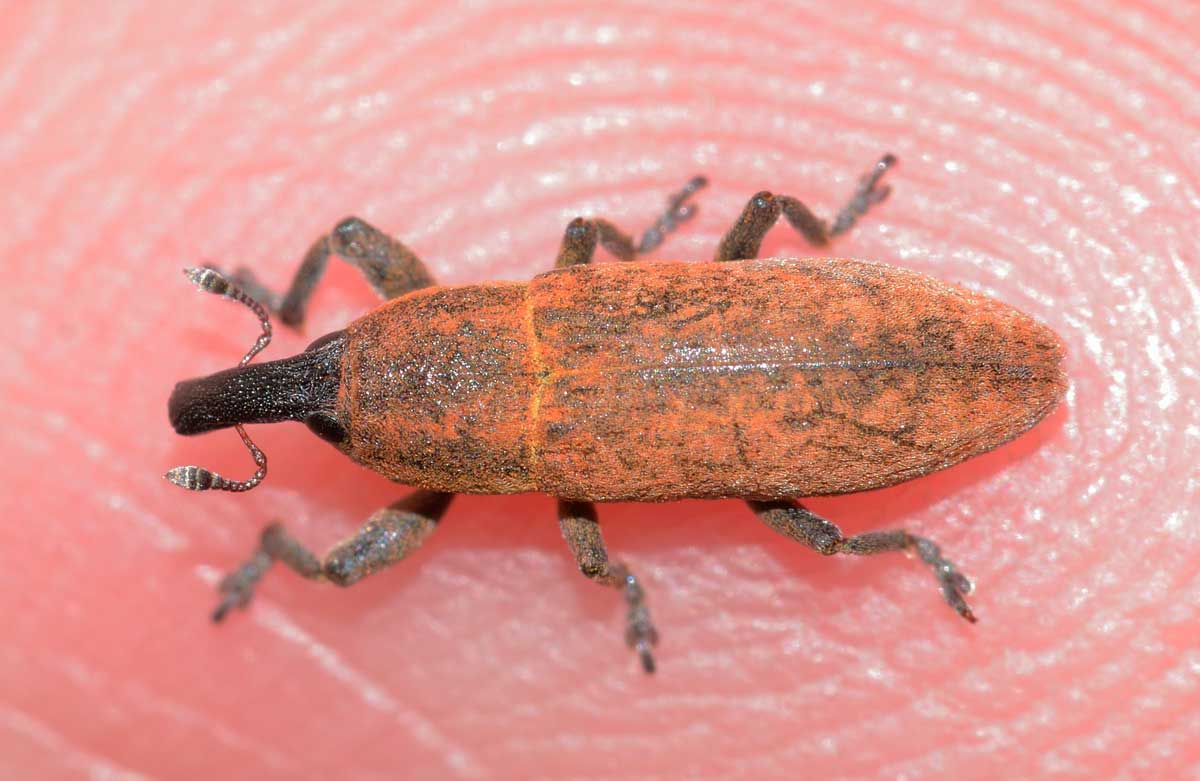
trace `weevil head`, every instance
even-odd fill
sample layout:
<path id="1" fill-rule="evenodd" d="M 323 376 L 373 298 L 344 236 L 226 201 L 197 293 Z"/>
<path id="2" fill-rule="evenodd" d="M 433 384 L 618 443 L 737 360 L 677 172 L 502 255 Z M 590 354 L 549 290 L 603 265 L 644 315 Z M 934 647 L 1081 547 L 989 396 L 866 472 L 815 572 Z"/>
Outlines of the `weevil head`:
<path id="1" fill-rule="evenodd" d="M 176 432 L 182 435 L 192 435 L 242 424 L 302 421 L 318 436 L 336 445 L 346 439 L 346 427 L 337 414 L 337 403 L 341 380 L 341 368 L 346 339 L 342 330 L 318 338 L 303 352 L 291 357 L 275 361 L 247 364 L 206 376 L 178 382 L 167 404 L 170 420 Z"/>

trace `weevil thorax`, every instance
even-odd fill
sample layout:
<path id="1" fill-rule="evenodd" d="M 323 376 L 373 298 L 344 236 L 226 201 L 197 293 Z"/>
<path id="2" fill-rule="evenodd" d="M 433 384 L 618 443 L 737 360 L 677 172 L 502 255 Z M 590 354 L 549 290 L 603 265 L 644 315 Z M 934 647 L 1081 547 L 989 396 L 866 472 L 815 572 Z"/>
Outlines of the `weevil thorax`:
<path id="1" fill-rule="evenodd" d="M 531 350 L 527 284 L 502 282 L 480 285 L 428 288 L 394 299 L 347 326 L 337 418 L 346 424 L 346 440 L 339 446 L 351 459 L 399 483 L 450 492 L 505 493 L 535 490 L 530 471 L 532 445 L 528 423 L 534 407 L 533 389 L 539 370 L 535 351 Z"/>
<path id="2" fill-rule="evenodd" d="M 169 401 L 169 416 L 175 431 L 182 435 L 191 435 L 242 424 L 271 423 L 285 421 L 303 422 L 322 439 L 338 444 L 345 438 L 345 427 L 338 415 L 338 399 L 341 382 L 341 364 L 346 341 L 345 332 L 337 331 L 317 339 L 304 351 L 291 357 L 269 362 L 249 363 L 203 377 L 183 381 L 176 385 Z"/>

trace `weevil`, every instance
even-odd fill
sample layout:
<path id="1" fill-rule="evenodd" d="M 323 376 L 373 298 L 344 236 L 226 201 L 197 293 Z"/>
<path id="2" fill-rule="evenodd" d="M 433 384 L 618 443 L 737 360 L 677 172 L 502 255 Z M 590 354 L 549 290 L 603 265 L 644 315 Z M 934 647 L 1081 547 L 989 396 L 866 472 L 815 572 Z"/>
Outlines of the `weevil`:
<path id="1" fill-rule="evenodd" d="M 258 314 L 263 333 L 236 368 L 178 383 L 169 400 L 170 422 L 184 436 L 234 426 L 254 458 L 258 471 L 240 482 L 196 466 L 176 467 L 166 477 L 186 489 L 248 491 L 266 475 L 266 458 L 245 433 L 244 424 L 298 421 L 353 460 L 415 491 L 371 516 L 360 530 L 319 559 L 277 523 L 268 524 L 252 557 L 220 582 L 215 621 L 248 604 L 258 581 L 275 561 L 308 578 L 348 586 L 412 553 L 439 523 L 454 495 L 541 492 L 557 497 L 560 529 L 584 576 L 621 592 L 627 604 L 625 639 L 651 673 L 658 638 L 639 577 L 606 552 L 595 502 L 739 498 L 772 529 L 825 555 L 912 552 L 931 568 L 946 602 L 964 619 L 976 621 L 965 599 L 973 585 L 931 540 L 900 529 L 844 536 L 836 525 L 803 507 L 799 498 L 878 489 L 945 468 L 1012 440 L 1047 415 L 1064 394 L 1063 349 L 1053 331 L 994 299 L 898 267 L 847 259 L 756 259 L 763 236 L 782 216 L 812 245 L 823 248 L 890 193 L 880 180 L 896 159 L 887 154 L 869 170 L 831 224 L 817 217 L 798 199 L 764 191 L 753 195 L 720 243 L 713 263 L 636 262 L 696 212 L 692 196 L 707 183 L 698 176 L 670 198 L 665 213 L 636 242 L 608 220 L 577 218 L 566 227 L 554 269 L 529 281 L 439 286 L 413 250 L 358 218 L 347 218 L 311 246 L 286 294 L 276 295 L 243 269 L 228 276 L 211 267 L 187 271 L 200 288 L 240 301 Z M 291 327 L 302 325 L 308 301 L 332 254 L 357 266 L 387 302 L 289 359 L 249 363 L 271 338 L 270 313 Z M 623 263 L 592 263 L 599 245 Z"/>

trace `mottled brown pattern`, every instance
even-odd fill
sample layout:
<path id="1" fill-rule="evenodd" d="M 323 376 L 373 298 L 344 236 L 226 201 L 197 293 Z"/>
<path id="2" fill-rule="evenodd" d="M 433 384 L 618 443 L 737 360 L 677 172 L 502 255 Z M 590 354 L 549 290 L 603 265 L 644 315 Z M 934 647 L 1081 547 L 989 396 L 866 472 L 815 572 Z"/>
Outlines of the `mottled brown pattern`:
<path id="1" fill-rule="evenodd" d="M 902 269 L 851 260 L 751 260 L 733 263 L 648 263 L 583 265 L 557 270 L 525 284 L 505 283 L 418 291 L 388 304 L 348 328 L 341 420 L 350 422 L 346 453 L 392 479 L 437 490 L 494 493 L 536 490 L 579 501 L 733 497 L 768 499 L 848 492 L 884 486 L 940 469 L 1009 441 L 1043 417 L 1063 394 L 1062 351 L 1054 333 L 1007 305 Z"/>
<path id="2" fill-rule="evenodd" d="M 507 493 L 539 490 L 529 472 L 528 414 L 535 371 L 529 351 L 525 283 L 496 283 L 481 285 L 427 288 L 389 302 L 348 326 L 339 413 L 349 432 L 341 448 L 353 459 L 398 482 L 446 492 Z"/>
<path id="3" fill-rule="evenodd" d="M 1047 413 L 1064 392 L 1060 345 L 1052 332 L 1004 304 L 902 269 L 854 261 L 821 259 L 699 264 L 596 265 L 551 272 L 530 283 L 542 360 L 554 369 L 540 403 L 537 477 L 542 491 L 573 499 L 657 501 L 685 497 L 781 498 L 855 491 L 888 485 L 954 464 L 1016 437 Z"/>

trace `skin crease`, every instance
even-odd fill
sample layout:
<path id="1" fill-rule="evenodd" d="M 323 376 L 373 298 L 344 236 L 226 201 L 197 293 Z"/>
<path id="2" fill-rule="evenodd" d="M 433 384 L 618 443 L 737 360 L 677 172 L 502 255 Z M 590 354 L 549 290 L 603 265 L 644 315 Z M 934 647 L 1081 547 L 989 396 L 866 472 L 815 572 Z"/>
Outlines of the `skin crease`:
<path id="1" fill-rule="evenodd" d="M 919 3 L 796 3 L 783 13 L 752 4 L 474 4 L 468 7 L 264 3 L 206 11 L 118 2 L 99 15 L 66 3 L 15 4 L 0 23 L 0 169 L 4 175 L 3 402 L 9 419 L 0 436 L 6 477 L 0 526 L 0 778 L 460 778 L 653 779 L 1188 778 L 1200 775 L 1200 523 L 1196 510 L 1200 416 L 1195 350 L 1200 289 L 1195 237 L 1200 113 L 1195 7 L 1188 3 Z M 1064 338 L 1071 387 L 1061 408 L 1019 441 L 947 471 L 882 491 L 807 502 L 850 533 L 901 525 L 932 538 L 976 581 L 974 627 L 954 616 L 917 560 L 823 558 L 769 531 L 738 501 L 599 507 L 610 550 L 638 572 L 662 636 L 657 677 L 642 676 L 621 640 L 621 599 L 577 574 L 545 496 L 459 497 L 421 551 L 345 592 L 273 570 L 250 609 L 213 628 L 214 580 L 249 556 L 262 524 L 275 517 L 320 552 L 405 490 L 353 465 L 298 424 L 250 428 L 271 461 L 265 484 L 247 495 L 188 495 L 160 479 L 167 467 L 194 462 L 240 478 L 253 468 L 232 430 L 186 440 L 170 431 L 164 405 L 175 381 L 231 367 L 258 333 L 247 311 L 192 291 L 178 269 L 202 262 L 250 266 L 280 289 L 313 239 L 352 212 L 403 238 L 445 283 L 527 278 L 552 266 L 564 226 L 576 214 L 600 215 L 639 232 L 693 172 L 710 176 L 696 219 L 667 240 L 657 257 L 705 261 L 751 193 L 770 187 L 829 217 L 883 151 L 898 154 L 891 198 L 829 252 L 890 262 L 989 294 L 1045 322 Z M 282 327 L 262 360 L 294 353 L 377 303 L 353 269 L 332 265 L 301 336 Z M 783 226 L 766 237 L 762 256 L 819 255 Z"/>

